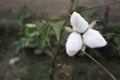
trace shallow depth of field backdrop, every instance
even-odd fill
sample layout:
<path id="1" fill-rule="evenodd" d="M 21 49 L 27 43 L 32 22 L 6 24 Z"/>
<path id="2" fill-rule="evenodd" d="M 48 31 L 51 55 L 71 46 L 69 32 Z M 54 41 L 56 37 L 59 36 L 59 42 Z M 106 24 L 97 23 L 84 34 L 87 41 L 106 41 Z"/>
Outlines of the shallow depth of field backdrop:
<path id="1" fill-rule="evenodd" d="M 93 21 L 94 20 L 101 20 L 101 22 L 96 25 L 95 29 L 99 30 L 108 42 L 107 46 L 100 48 L 93 49 L 87 48 L 86 51 L 103 65 L 118 79 L 116 80 L 120 80 L 120 0 L 4 0 L 0 0 L 0 80 L 50 80 L 50 70 L 53 58 L 54 58 L 54 52 L 58 52 L 59 54 L 56 59 L 55 61 L 54 68 L 54 76 L 55 80 L 112 80 L 110 76 L 102 69 L 90 59 L 84 55 L 79 53 L 73 57 L 70 57 L 66 54 L 65 49 L 65 43 L 69 34 L 69 33 L 65 31 L 63 27 L 67 26 L 71 26 L 69 20 L 70 15 L 74 10 L 80 13 L 89 23 Z M 74 5 L 71 3 L 75 1 Z M 71 5 L 72 4 L 72 8 L 71 7 L 70 9 Z M 27 25 L 30 24 L 29 26 Z M 62 37 L 61 35 L 62 32 Z"/>

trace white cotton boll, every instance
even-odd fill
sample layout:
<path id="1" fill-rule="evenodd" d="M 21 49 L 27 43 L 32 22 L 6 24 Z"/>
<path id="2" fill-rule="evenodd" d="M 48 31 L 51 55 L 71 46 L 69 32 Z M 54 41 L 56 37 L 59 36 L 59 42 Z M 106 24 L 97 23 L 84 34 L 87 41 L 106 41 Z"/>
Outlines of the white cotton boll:
<path id="1" fill-rule="evenodd" d="M 89 24 L 88 23 L 79 13 L 75 12 L 74 11 L 70 18 L 71 25 L 73 26 L 73 30 L 75 30 L 81 33 L 85 32 L 87 29 Z"/>
<path id="2" fill-rule="evenodd" d="M 84 43 L 89 47 L 92 48 L 102 47 L 106 45 L 107 43 L 105 39 L 104 40 L 103 36 L 99 33 L 100 32 L 93 29 L 89 29 L 88 31 L 84 33 L 83 38 Z"/>
<path id="3" fill-rule="evenodd" d="M 66 51 L 69 56 L 73 56 L 80 50 L 82 46 L 82 42 L 81 35 L 76 32 L 72 32 L 69 36 L 66 43 Z"/>

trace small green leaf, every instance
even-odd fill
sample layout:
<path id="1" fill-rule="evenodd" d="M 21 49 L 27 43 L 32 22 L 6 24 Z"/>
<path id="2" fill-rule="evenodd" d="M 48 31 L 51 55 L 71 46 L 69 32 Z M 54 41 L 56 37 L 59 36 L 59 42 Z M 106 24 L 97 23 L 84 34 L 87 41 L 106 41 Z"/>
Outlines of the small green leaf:
<path id="1" fill-rule="evenodd" d="M 53 23 L 51 22 L 50 24 L 56 36 L 57 41 L 59 41 L 60 35 L 60 28 L 57 23 Z"/>
<path id="2" fill-rule="evenodd" d="M 46 41 L 50 41 L 48 40 L 48 36 L 51 30 L 50 26 L 48 24 L 44 24 L 40 29 L 39 35 L 40 33 L 42 40 L 41 39 L 42 42 L 42 47 L 44 47 L 44 46 L 46 42 Z"/>
<path id="3" fill-rule="evenodd" d="M 31 32 L 33 33 L 29 33 L 28 36 L 31 37 L 38 36 L 40 34 L 37 32 Z"/>
<path id="4" fill-rule="evenodd" d="M 25 25 L 26 27 L 31 28 L 35 28 L 36 26 L 36 24 L 30 23 L 29 23 Z"/>

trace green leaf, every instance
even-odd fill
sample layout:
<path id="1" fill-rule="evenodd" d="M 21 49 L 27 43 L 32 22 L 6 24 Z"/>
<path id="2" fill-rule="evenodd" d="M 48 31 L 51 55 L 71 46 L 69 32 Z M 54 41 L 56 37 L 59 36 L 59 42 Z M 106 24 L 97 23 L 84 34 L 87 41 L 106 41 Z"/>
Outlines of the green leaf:
<path id="1" fill-rule="evenodd" d="M 36 24 L 30 23 L 29 23 L 25 25 L 26 27 L 31 28 L 35 28 L 36 26 Z"/>
<path id="2" fill-rule="evenodd" d="M 31 32 L 33 33 L 29 33 L 28 36 L 31 37 L 38 36 L 40 34 L 37 32 Z"/>
<path id="3" fill-rule="evenodd" d="M 51 22 L 50 24 L 55 34 L 57 41 L 59 41 L 60 35 L 60 28 L 57 23 L 53 23 Z"/>
<path id="4" fill-rule="evenodd" d="M 48 24 L 44 24 L 41 28 L 40 30 L 40 34 L 42 39 L 42 47 L 44 47 L 46 42 L 46 41 L 50 41 L 48 39 L 49 34 L 51 30 L 50 26 Z"/>

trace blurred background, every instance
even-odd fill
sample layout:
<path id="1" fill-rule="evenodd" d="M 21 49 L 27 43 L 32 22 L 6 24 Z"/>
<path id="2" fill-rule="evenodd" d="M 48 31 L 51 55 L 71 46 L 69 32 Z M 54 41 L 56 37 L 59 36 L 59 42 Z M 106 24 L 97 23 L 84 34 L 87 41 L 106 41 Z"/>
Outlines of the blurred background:
<path id="1" fill-rule="evenodd" d="M 67 37 L 70 34 L 64 30 L 63 27 L 67 26 L 71 27 L 69 20 L 70 15 L 73 11 L 77 11 L 78 12 L 90 23 L 94 20 L 101 20 L 101 22 L 96 25 L 95 29 L 100 31 L 101 33 L 105 38 L 108 42 L 107 46 L 103 47 L 104 48 L 91 49 L 87 47 L 86 52 L 88 53 L 106 67 L 117 79 L 118 80 L 120 80 L 120 0 L 0 0 L 0 80 L 49 80 L 49 70 L 51 66 L 51 61 L 54 56 L 54 53 L 58 50 L 59 54 L 56 61 L 55 66 L 55 80 L 112 80 L 110 76 L 96 64 L 91 60 L 87 57 L 79 52 L 78 54 L 73 57 L 69 57 L 66 53 L 65 48 L 65 44 Z M 58 45 L 60 47 L 57 49 Z M 62 28 L 62 33 L 61 31 Z M 57 44 L 59 43 L 60 45 Z"/>

